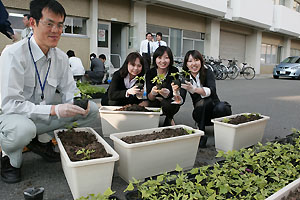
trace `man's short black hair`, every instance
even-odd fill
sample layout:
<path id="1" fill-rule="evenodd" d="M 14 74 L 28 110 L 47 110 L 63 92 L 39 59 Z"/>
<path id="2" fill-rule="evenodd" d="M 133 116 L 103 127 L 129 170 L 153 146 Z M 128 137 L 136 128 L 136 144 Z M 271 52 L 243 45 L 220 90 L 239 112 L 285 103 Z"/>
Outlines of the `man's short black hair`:
<path id="1" fill-rule="evenodd" d="M 99 56 L 99 60 L 100 58 L 106 60 L 106 56 L 104 54 L 100 54 Z"/>
<path id="2" fill-rule="evenodd" d="M 65 21 L 66 14 L 65 10 L 61 4 L 58 1 L 54 0 L 32 0 L 30 3 L 30 16 L 34 18 L 37 22 L 38 25 L 38 21 L 43 17 L 42 14 L 42 10 L 46 8 L 50 10 L 52 12 L 63 17 Z"/>
<path id="3" fill-rule="evenodd" d="M 158 36 L 162 37 L 162 33 L 161 32 L 157 32 L 156 35 L 157 36 Z"/>
<path id="4" fill-rule="evenodd" d="M 96 58 L 96 54 L 95 53 L 91 53 L 93 54 L 90 54 L 90 59 Z"/>
<path id="5" fill-rule="evenodd" d="M 27 17 L 28 21 L 30 19 L 30 15 L 28 14 L 24 14 L 23 17 Z"/>
<path id="6" fill-rule="evenodd" d="M 146 36 L 146 38 L 149 33 L 152 37 L 152 33 L 151 32 L 147 32 Z"/>
<path id="7" fill-rule="evenodd" d="M 71 57 L 75 57 L 75 52 L 73 50 L 69 50 L 68 49 L 67 54 L 69 58 Z"/>

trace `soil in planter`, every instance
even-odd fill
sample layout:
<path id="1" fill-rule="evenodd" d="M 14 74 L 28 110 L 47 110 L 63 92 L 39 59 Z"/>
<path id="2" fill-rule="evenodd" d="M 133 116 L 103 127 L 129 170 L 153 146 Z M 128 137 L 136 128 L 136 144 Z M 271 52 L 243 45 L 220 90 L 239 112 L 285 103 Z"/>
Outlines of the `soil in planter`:
<path id="1" fill-rule="evenodd" d="M 230 121 L 227 123 L 236 125 L 252 121 L 258 120 L 264 118 L 261 116 L 253 114 L 249 114 L 248 117 L 244 116 L 245 115 L 240 115 L 233 118 L 230 118 Z"/>
<path id="2" fill-rule="evenodd" d="M 295 191 L 291 191 L 287 197 L 284 197 L 280 199 L 282 200 L 299 200 L 300 198 L 300 187 L 298 187 Z"/>
<path id="3" fill-rule="evenodd" d="M 186 135 L 190 134 L 184 129 L 182 128 L 170 129 L 172 128 L 167 128 L 160 131 L 154 131 L 150 134 L 143 134 L 131 136 L 128 136 L 121 138 L 121 140 L 129 144 L 137 143 L 142 142 L 156 140 L 161 139 L 174 137 L 179 136 Z"/>
<path id="4" fill-rule="evenodd" d="M 82 154 L 76 155 L 76 151 L 84 149 L 87 150 L 92 150 L 96 151 L 90 154 L 90 159 L 102 158 L 107 157 L 111 157 L 112 155 L 106 152 L 106 151 L 103 145 L 97 141 L 97 139 L 95 135 L 85 131 L 75 131 L 73 128 L 72 130 L 62 131 L 58 133 L 58 137 L 59 137 L 71 161 L 79 161 L 85 156 Z"/>
<path id="5" fill-rule="evenodd" d="M 115 109 L 115 111 L 131 111 L 146 112 L 154 112 L 152 111 L 147 109 L 143 106 L 142 106 L 135 104 L 128 104 L 130 105 L 126 105 L 118 109 Z"/>

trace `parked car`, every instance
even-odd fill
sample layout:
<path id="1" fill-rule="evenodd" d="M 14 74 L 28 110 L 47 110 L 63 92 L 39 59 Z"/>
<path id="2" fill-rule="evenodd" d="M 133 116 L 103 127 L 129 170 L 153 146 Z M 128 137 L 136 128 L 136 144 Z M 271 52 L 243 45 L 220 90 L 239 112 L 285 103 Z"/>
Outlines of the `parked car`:
<path id="1" fill-rule="evenodd" d="M 279 64 L 274 67 L 273 72 L 273 78 L 277 79 L 280 77 L 290 77 L 294 79 L 300 79 L 300 56 L 290 56 L 285 59 Z"/>

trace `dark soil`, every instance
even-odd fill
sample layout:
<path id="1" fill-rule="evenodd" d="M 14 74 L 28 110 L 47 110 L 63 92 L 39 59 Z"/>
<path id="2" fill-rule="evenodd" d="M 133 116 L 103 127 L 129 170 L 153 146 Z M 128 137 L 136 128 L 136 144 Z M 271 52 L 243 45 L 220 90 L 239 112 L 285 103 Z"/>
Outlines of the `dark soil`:
<path id="1" fill-rule="evenodd" d="M 146 112 L 154 112 L 152 111 L 147 109 L 143 106 L 142 106 L 135 104 L 129 104 L 127 105 L 126 105 L 118 109 L 115 109 L 115 111 L 131 111 Z"/>
<path id="2" fill-rule="evenodd" d="M 81 99 L 81 97 L 75 97 L 73 101 L 74 101 L 74 105 L 76 105 L 84 109 L 85 111 L 87 109 L 88 105 L 88 99 Z"/>
<path id="3" fill-rule="evenodd" d="M 166 128 L 168 129 L 164 129 L 161 131 L 154 131 L 150 134 L 143 134 L 131 136 L 128 136 L 121 138 L 121 140 L 129 144 L 137 143 L 142 142 L 156 140 L 161 139 L 174 137 L 178 136 L 187 135 L 189 134 L 186 130 L 182 128 L 178 128 L 174 129 Z"/>
<path id="4" fill-rule="evenodd" d="M 281 200 L 299 200 L 300 198 L 300 187 L 298 187 L 295 191 L 291 191 L 287 197 L 283 197 Z"/>
<path id="5" fill-rule="evenodd" d="M 83 148 L 87 150 L 93 150 L 96 152 L 91 153 L 90 156 L 91 159 L 102 158 L 107 157 L 111 157 L 112 155 L 107 153 L 103 145 L 97 141 L 97 139 L 95 135 L 85 131 L 76 131 L 73 129 L 65 131 L 63 131 L 59 132 L 58 135 L 71 161 L 79 161 L 85 156 L 82 154 L 76 155 L 77 150 L 82 150 Z"/>
<path id="6" fill-rule="evenodd" d="M 230 121 L 227 123 L 236 125 L 252 121 L 258 120 L 263 118 L 262 116 L 254 114 L 250 114 L 246 116 L 244 115 L 240 115 L 233 118 L 230 118 Z"/>

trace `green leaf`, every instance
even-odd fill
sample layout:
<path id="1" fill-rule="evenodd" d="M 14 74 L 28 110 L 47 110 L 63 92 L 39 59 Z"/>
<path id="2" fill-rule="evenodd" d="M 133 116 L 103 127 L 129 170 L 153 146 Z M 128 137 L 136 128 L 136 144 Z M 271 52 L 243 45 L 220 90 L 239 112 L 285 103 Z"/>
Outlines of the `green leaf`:
<path id="1" fill-rule="evenodd" d="M 110 187 L 103 193 L 103 194 L 107 196 L 110 196 L 116 192 L 112 191 Z"/>
<path id="2" fill-rule="evenodd" d="M 124 192 L 129 191 L 130 191 L 134 190 L 134 186 L 133 186 L 132 182 L 130 182 L 126 189 L 125 188 Z"/>
<path id="3" fill-rule="evenodd" d="M 175 170 L 175 171 L 180 172 L 184 169 L 182 168 L 177 164 Z"/>

